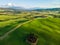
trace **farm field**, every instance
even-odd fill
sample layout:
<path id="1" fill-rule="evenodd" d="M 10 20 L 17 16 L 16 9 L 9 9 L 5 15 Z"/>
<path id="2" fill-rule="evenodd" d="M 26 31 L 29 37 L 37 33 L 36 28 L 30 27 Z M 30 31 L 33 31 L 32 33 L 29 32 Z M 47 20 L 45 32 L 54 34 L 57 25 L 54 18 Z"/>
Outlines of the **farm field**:
<path id="1" fill-rule="evenodd" d="M 0 0 L 0 45 L 60 45 L 60 0 Z"/>
<path id="2" fill-rule="evenodd" d="M 7 16 L 3 15 L 3 17 L 1 14 L 0 19 L 0 36 L 4 35 L 4 34 L 14 28 L 21 23 L 22 23 L 24 22 L 29 20 L 22 18 L 18 18 L 18 16 Z"/>
<path id="3" fill-rule="evenodd" d="M 35 20 L 32 21 L 32 22 L 29 22 L 16 29 L 16 30 L 9 34 L 6 38 L 0 41 L 0 45 L 31 45 L 26 42 L 26 37 L 28 34 L 33 33 L 36 34 L 38 36 L 38 42 L 37 42 L 37 45 L 60 45 L 60 18 L 36 18 Z M 15 22 L 17 20 L 13 21 L 13 24 L 12 25 L 10 25 L 10 27 L 7 28 L 7 29 L 11 27 L 14 27 L 14 26 L 11 26 L 15 24 L 16 27 L 16 24 L 20 24 L 18 23 L 20 20 L 19 21 Z M 4 26 L 7 26 L 8 24 L 11 24 L 11 22 L 9 22 L 8 24 L 6 24 Z M 2 33 L 6 31 L 3 29 Z M 1 24 L 2 25 L 2 24 Z M 1 27 L 1 26 L 0 26 Z M 1 28 L 0 28 L 1 29 Z"/>

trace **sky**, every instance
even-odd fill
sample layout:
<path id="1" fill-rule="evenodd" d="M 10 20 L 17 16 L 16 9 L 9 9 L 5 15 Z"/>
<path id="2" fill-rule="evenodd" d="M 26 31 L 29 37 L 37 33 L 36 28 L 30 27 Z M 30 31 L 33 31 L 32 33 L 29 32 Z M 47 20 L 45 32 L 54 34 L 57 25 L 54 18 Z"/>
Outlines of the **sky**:
<path id="1" fill-rule="evenodd" d="M 60 8 L 60 0 L 0 0 L 0 6 L 7 5 L 12 6 L 13 5 L 22 7 L 29 8 L 37 7 L 44 8 L 56 8 L 56 7 Z"/>

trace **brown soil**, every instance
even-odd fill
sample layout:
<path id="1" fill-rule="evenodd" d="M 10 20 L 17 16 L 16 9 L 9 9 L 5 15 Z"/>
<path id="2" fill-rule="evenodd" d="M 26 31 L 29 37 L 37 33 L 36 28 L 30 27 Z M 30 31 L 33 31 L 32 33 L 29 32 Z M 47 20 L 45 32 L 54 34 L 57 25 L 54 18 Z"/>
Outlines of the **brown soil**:
<path id="1" fill-rule="evenodd" d="M 27 39 L 30 43 L 36 43 L 37 39 L 37 38 L 34 34 L 30 34 Z"/>

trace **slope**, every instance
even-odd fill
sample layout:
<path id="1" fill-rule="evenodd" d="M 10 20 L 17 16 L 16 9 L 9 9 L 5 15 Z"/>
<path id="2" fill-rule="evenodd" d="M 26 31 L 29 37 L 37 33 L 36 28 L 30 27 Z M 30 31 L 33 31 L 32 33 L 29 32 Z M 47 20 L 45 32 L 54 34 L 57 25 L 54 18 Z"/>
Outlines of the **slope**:
<path id="1" fill-rule="evenodd" d="M 0 45 L 31 45 L 27 43 L 26 40 L 26 36 L 32 32 L 33 33 L 37 35 L 38 37 L 38 41 L 37 45 L 60 45 L 60 19 L 58 18 L 52 18 L 48 19 L 50 18 L 47 18 L 43 19 L 37 19 L 33 21 L 23 25 L 19 28 L 18 28 L 13 32 L 7 36 L 4 40 L 0 41 Z"/>

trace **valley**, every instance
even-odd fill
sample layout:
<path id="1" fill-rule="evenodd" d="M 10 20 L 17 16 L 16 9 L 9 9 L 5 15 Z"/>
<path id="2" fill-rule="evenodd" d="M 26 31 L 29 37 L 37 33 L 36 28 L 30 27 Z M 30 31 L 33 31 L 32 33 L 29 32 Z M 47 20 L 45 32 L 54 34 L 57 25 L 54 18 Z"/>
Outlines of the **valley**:
<path id="1" fill-rule="evenodd" d="M 8 9 L 8 11 L 5 9 L 3 9 L 4 11 L 1 10 L 0 13 L 0 45 L 31 45 L 27 42 L 26 41 L 27 35 L 31 33 L 36 34 L 38 36 L 38 40 L 37 45 L 60 45 L 60 10 L 52 10 L 54 9 L 50 10 L 52 9 L 46 10 L 48 9 L 40 10 L 42 9 L 36 10 L 23 10 L 25 11 L 21 10 L 16 10 L 10 11 L 13 9 Z"/>

